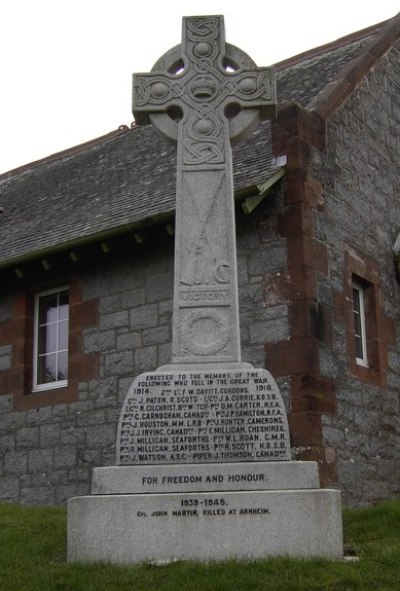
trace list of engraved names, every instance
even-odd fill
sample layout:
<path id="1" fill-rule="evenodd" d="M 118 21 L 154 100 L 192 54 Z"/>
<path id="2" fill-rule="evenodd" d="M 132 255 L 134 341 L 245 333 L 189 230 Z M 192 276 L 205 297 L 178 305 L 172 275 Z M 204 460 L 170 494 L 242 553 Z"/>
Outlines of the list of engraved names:
<path id="1" fill-rule="evenodd" d="M 232 371 L 175 373 L 148 373 L 140 375 L 135 381 L 125 401 L 119 427 L 119 464 L 186 462 L 264 461 L 290 459 L 289 436 L 285 409 L 278 388 L 268 372 L 262 370 Z"/>

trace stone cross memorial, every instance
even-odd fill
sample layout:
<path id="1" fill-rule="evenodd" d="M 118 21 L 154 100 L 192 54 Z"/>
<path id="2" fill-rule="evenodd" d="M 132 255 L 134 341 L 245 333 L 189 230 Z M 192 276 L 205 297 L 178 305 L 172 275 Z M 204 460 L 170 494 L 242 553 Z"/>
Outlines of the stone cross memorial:
<path id="1" fill-rule="evenodd" d="M 182 43 L 162 56 L 150 73 L 133 76 L 133 109 L 137 124 L 150 123 L 177 145 L 176 223 L 172 363 L 136 377 L 124 401 L 118 426 L 116 466 L 94 469 L 91 496 L 70 499 L 68 509 L 68 560 L 102 560 L 115 563 L 162 562 L 181 559 L 216 560 L 235 558 L 260 558 L 274 555 L 341 557 L 342 537 L 339 491 L 320 489 L 316 462 L 291 462 L 290 440 L 286 411 L 278 388 L 270 372 L 241 362 L 240 343 L 231 144 L 246 135 L 261 119 L 274 116 L 276 101 L 272 70 L 257 67 L 245 52 L 225 42 L 222 16 L 184 17 Z"/>

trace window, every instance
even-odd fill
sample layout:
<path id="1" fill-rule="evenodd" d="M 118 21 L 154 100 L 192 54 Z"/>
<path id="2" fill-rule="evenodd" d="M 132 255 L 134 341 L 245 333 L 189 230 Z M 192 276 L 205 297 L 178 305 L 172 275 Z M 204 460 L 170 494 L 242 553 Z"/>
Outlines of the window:
<path id="1" fill-rule="evenodd" d="M 69 293 L 67 288 L 43 292 L 35 296 L 34 309 L 34 336 L 33 377 L 33 391 L 45 390 L 67 386 L 68 382 L 68 355 Z"/>
<path id="2" fill-rule="evenodd" d="M 365 302 L 364 289 L 361 284 L 353 282 L 352 290 L 353 296 L 353 307 L 354 329 L 356 360 L 357 364 L 368 367 L 366 332 L 365 311 Z"/>

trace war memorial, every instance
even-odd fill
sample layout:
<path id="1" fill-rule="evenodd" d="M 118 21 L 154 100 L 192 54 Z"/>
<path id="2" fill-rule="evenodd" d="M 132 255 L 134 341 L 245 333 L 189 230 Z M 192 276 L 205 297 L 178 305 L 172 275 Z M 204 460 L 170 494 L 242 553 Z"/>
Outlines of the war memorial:
<path id="1" fill-rule="evenodd" d="M 133 76 L 133 110 L 137 124 L 151 124 L 177 146 L 173 352 L 172 363 L 136 377 L 125 399 L 119 420 L 116 465 L 93 469 L 92 495 L 72 498 L 68 504 L 68 560 L 73 561 L 103 561 L 117 563 L 164 562 L 179 560 L 257 559 L 272 556 L 340 558 L 343 553 L 340 490 L 320 489 L 317 462 L 291 461 L 290 436 L 284 403 L 271 373 L 241 362 L 239 324 L 231 145 L 246 135 L 261 119 L 275 116 L 276 100 L 273 72 L 267 68 L 258 68 L 243 51 L 225 42 L 223 17 L 219 16 L 184 17 L 182 43 L 164 54 L 149 73 Z"/>

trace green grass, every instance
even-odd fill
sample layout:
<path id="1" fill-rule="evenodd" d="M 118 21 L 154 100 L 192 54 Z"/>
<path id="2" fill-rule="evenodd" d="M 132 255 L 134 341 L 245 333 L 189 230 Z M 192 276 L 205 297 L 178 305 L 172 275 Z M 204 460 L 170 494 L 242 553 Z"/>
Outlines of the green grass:
<path id="1" fill-rule="evenodd" d="M 0 504 L 0 591 L 204 591 L 400 591 L 400 500 L 365 509 L 349 510 L 344 511 L 345 547 L 352 550 L 360 557 L 359 562 L 275 559 L 251 562 L 227 562 L 219 564 L 199 564 L 187 562 L 175 563 L 160 567 L 150 565 L 123 567 L 97 564 L 91 565 L 66 564 L 66 513 L 64 508 L 30 508 L 7 504 Z"/>

